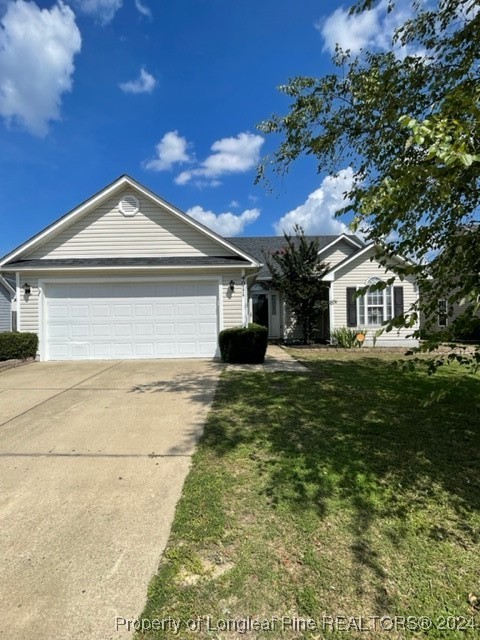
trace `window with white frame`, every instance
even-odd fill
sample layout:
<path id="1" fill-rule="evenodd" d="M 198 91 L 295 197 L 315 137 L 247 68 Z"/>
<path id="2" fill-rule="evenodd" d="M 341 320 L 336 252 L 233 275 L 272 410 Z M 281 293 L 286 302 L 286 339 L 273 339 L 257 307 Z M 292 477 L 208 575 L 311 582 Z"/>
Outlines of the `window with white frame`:
<path id="1" fill-rule="evenodd" d="M 392 286 L 388 286 L 380 290 L 368 291 L 365 296 L 358 297 L 359 319 L 359 326 L 380 326 L 389 321 L 393 318 L 393 305 Z M 371 286 L 383 281 L 377 277 L 372 277 L 367 280 L 366 285 Z"/>
<path id="2" fill-rule="evenodd" d="M 440 299 L 438 302 L 438 326 L 441 327 L 446 327 L 447 325 L 447 318 L 448 312 L 447 307 L 447 303 L 446 299 Z"/>

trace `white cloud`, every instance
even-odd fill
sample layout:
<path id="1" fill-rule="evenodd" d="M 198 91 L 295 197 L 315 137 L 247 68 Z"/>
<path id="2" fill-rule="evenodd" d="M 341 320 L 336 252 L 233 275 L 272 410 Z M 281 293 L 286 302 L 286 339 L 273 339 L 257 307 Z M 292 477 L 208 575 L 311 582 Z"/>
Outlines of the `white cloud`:
<path id="1" fill-rule="evenodd" d="M 16 121 L 33 133 L 39 135 L 47 134 L 49 121 L 60 119 L 60 110 L 62 94 L 71 90 L 74 67 L 74 56 L 81 50 L 81 35 L 75 21 L 75 15 L 69 7 L 61 3 L 55 5 L 50 9 L 40 9 L 35 3 L 18 0 L 9 3 L 6 11 L 0 21 L 0 113 L 8 122 Z"/>
<path id="2" fill-rule="evenodd" d="M 392 38 L 396 29 L 406 21 L 412 14 L 406 0 L 401 1 L 397 3 L 394 11 L 387 13 L 389 0 L 383 0 L 369 10 L 350 15 L 348 9 L 338 8 L 323 21 L 319 22 L 316 27 L 320 32 L 324 40 L 324 49 L 333 54 L 337 43 L 344 50 L 349 50 L 355 54 L 364 49 L 370 48 L 387 50 L 392 48 Z M 407 54 L 405 48 L 398 46 L 400 56 Z"/>
<path id="3" fill-rule="evenodd" d="M 184 185 L 194 178 L 201 178 L 196 184 L 212 186 L 220 184 L 219 178 L 225 174 L 234 173 L 243 173 L 255 167 L 259 161 L 259 153 L 264 140 L 261 136 L 247 132 L 243 132 L 234 137 L 220 139 L 211 146 L 212 153 L 197 167 L 184 171 L 177 176 L 175 182 L 180 185 Z"/>
<path id="4" fill-rule="evenodd" d="M 142 0 L 135 0 L 135 6 L 138 11 L 144 16 L 150 18 L 152 17 L 152 13 L 149 7 L 145 5 L 140 1 Z"/>
<path id="5" fill-rule="evenodd" d="M 105 25 L 112 21 L 116 13 L 121 7 L 123 3 L 122 0 L 73 0 L 80 11 L 95 18 L 100 24 Z"/>
<path id="6" fill-rule="evenodd" d="M 274 224 L 275 231 L 279 236 L 285 232 L 292 233 L 295 225 L 299 224 L 307 234 L 316 235 L 316 234 L 333 235 L 342 233 L 347 231 L 347 226 L 335 218 L 335 213 L 348 204 L 343 194 L 351 188 L 353 181 L 353 171 L 349 166 L 347 169 L 341 170 L 337 176 L 328 176 L 324 178 L 319 188 L 308 196 L 306 201 L 295 209 L 285 214 L 278 222 Z"/>
<path id="7" fill-rule="evenodd" d="M 128 81 L 120 84 L 121 90 L 127 93 L 139 94 L 144 93 L 151 93 L 156 85 L 156 81 L 154 77 L 150 74 L 142 67 L 138 78 L 132 81 Z"/>
<path id="8" fill-rule="evenodd" d="M 145 168 L 156 171 L 162 171 L 171 169 L 174 164 L 188 162 L 192 160 L 187 151 L 189 145 L 186 139 L 178 134 L 177 130 L 166 133 L 156 146 L 156 151 L 157 157 L 144 163 Z"/>
<path id="9" fill-rule="evenodd" d="M 193 206 L 186 213 L 217 233 L 223 236 L 235 236 L 240 234 L 246 225 L 250 224 L 257 220 L 260 214 L 260 209 L 248 209 L 237 215 L 230 212 L 221 213 L 217 215 L 211 211 L 205 210 L 200 206 Z"/>
<path id="10" fill-rule="evenodd" d="M 238 208 L 240 207 L 240 203 L 236 200 L 232 200 L 229 205 L 230 208 Z"/>

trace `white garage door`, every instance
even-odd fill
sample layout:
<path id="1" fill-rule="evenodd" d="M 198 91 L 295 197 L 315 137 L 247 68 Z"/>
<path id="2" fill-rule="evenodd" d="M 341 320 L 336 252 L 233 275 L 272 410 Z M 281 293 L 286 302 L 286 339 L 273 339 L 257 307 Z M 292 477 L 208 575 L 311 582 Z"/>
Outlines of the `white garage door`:
<path id="1" fill-rule="evenodd" d="M 218 326 L 217 315 L 218 283 L 188 283 L 136 284 L 138 283 L 47 285 L 46 292 L 44 314 L 46 350 L 45 360 L 167 358 L 194 357 L 212 357 L 216 355 Z"/>

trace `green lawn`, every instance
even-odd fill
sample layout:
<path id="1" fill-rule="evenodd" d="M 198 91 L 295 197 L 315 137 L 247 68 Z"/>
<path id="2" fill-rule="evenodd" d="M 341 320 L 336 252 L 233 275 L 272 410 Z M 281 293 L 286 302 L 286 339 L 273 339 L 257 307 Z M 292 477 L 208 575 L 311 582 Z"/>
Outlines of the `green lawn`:
<path id="1" fill-rule="evenodd" d="M 242 621 L 251 616 L 250 626 L 265 625 L 244 634 L 251 638 L 432 638 L 480 638 L 480 615 L 474 597 L 480 594 L 480 378 L 450 366 L 431 377 L 420 371 L 408 372 L 392 364 L 393 356 L 372 351 L 331 352 L 293 351 L 310 369 L 306 374 L 291 373 L 229 372 L 224 374 L 177 511 L 171 537 L 157 576 L 152 581 L 143 618 L 168 626 L 170 618 L 180 621 L 179 630 L 147 632 L 142 638 L 239 638 Z M 196 631 L 187 629 L 187 621 L 200 618 Z M 426 402 L 433 394 L 441 399 L 431 405 Z M 292 628 L 288 620 L 298 617 L 297 626 Z"/>

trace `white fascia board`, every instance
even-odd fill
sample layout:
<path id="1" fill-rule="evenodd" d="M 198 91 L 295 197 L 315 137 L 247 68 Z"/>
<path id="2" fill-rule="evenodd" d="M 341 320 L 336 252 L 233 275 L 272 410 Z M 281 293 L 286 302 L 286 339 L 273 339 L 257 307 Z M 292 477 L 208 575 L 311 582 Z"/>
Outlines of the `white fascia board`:
<path id="1" fill-rule="evenodd" d="M 348 242 L 358 249 L 362 248 L 363 244 L 359 241 L 357 241 L 345 234 L 341 234 L 337 238 L 327 245 L 318 251 L 317 256 L 321 254 L 332 247 L 337 243 L 342 240 Z"/>
<path id="2" fill-rule="evenodd" d="M 101 202 L 112 196 L 116 192 L 128 185 L 171 213 L 236 254 L 249 261 L 253 267 L 260 266 L 259 262 L 249 255 L 228 242 L 223 238 L 164 200 L 127 175 L 121 177 L 114 182 L 56 221 L 8 254 L 0 262 L 0 267 L 18 257 L 25 252 L 32 250 L 35 246 L 43 244 L 47 239 L 58 234 L 60 230 L 71 225 L 76 219 L 80 218 L 94 208 Z"/>

